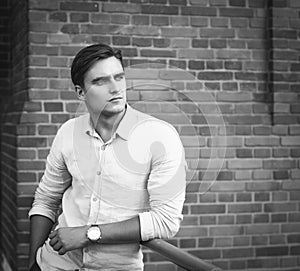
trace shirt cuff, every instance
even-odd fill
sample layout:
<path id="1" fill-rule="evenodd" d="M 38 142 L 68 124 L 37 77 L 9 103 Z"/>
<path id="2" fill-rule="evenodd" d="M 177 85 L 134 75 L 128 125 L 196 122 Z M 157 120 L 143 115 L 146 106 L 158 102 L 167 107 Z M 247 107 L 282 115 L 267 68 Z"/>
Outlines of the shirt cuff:
<path id="1" fill-rule="evenodd" d="M 147 241 L 154 238 L 154 227 L 151 213 L 149 212 L 144 212 L 139 214 L 140 225 L 141 237 L 142 241 Z"/>

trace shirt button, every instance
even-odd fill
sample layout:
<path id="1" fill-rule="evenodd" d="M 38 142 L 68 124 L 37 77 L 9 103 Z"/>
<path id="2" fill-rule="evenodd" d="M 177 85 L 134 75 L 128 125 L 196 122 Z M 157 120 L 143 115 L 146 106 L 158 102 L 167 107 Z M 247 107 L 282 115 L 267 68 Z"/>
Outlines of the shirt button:
<path id="1" fill-rule="evenodd" d="M 96 197 L 94 197 L 93 200 L 95 202 L 99 199 Z"/>
<path id="2" fill-rule="evenodd" d="M 101 175 L 101 171 L 97 171 L 97 175 Z"/>
<path id="3" fill-rule="evenodd" d="M 107 146 L 103 145 L 101 146 L 101 150 L 103 150 L 104 151 L 106 147 Z"/>

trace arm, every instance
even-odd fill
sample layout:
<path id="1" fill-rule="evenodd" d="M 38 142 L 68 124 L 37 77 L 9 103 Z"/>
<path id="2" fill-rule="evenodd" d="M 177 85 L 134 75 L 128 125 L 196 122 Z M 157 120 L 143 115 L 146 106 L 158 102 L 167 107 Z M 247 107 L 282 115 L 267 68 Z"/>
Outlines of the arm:
<path id="1" fill-rule="evenodd" d="M 30 245 L 29 266 L 29 270 L 33 267 L 36 262 L 36 255 L 38 248 L 42 246 L 46 239 L 47 239 L 53 225 L 53 221 L 48 218 L 44 216 L 38 215 L 33 215 L 30 219 L 30 234 L 31 232 L 30 241 Z"/>
<path id="2" fill-rule="evenodd" d="M 172 133 L 174 140 L 170 140 L 170 136 L 166 137 L 169 144 L 166 148 L 162 148 L 154 149 L 152 155 L 152 166 L 147 188 L 150 196 L 150 210 L 128 220 L 119 222 L 99 225 L 103 236 L 99 243 L 126 243 L 144 241 L 155 238 L 169 238 L 176 234 L 179 228 L 180 222 L 182 218 L 182 209 L 185 196 L 186 175 L 185 174 L 186 167 L 183 148 L 179 138 L 172 129 Z M 73 228 L 61 228 L 50 234 L 50 245 L 61 254 L 73 249 L 87 246 L 89 243 L 86 234 L 88 226 Z"/>
<path id="3" fill-rule="evenodd" d="M 47 239 L 55 221 L 64 191 L 71 185 L 71 177 L 65 165 L 63 157 L 61 153 L 62 145 L 59 132 L 58 132 L 54 140 L 49 154 L 47 158 L 46 168 L 43 176 L 35 192 L 35 196 L 31 210 L 29 211 L 30 223 L 30 243 L 29 266 L 30 267 L 34 266 L 36 259 L 36 253 L 39 247 L 41 247 Z"/>

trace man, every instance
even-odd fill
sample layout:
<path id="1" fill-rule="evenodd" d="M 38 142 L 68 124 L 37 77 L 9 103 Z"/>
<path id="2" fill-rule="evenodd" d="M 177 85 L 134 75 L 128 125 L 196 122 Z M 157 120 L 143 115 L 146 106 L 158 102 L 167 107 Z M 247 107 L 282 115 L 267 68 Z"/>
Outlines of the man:
<path id="1" fill-rule="evenodd" d="M 45 172 L 36 191 L 32 208 L 29 213 L 31 237 L 29 266 L 30 270 L 143 270 L 142 254 L 139 242 L 155 238 L 169 238 L 175 235 L 179 228 L 185 193 L 185 162 L 183 148 L 177 133 L 170 125 L 133 109 L 126 102 L 126 84 L 121 52 L 103 44 L 94 44 L 83 49 L 76 55 L 71 68 L 71 77 L 79 100 L 84 101 L 89 113 L 68 121 L 61 126 L 53 142 L 47 161 Z M 61 214 L 57 216 L 61 204 Z"/>

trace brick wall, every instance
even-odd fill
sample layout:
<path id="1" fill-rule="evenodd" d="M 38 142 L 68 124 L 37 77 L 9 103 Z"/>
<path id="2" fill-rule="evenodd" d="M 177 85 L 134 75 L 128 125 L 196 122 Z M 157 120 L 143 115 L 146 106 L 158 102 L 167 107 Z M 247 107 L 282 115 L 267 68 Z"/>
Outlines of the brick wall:
<path id="1" fill-rule="evenodd" d="M 2 190 L 9 186 L 10 193 L 19 199 L 11 203 L 13 208 L 2 211 L 4 220 L 17 226 L 18 240 L 8 248 L 7 257 L 17 247 L 17 270 L 24 270 L 28 249 L 28 222 L 27 215 L 35 188 L 44 169 L 46 156 L 58 127 L 66 120 L 75 114 L 78 106 L 70 80 L 69 69 L 73 55 L 85 45 L 97 42 L 109 43 L 123 50 L 126 65 L 131 67 L 129 74 L 129 101 L 134 107 L 169 121 L 177 128 L 184 144 L 189 165 L 187 195 L 184 211 L 184 218 L 180 231 L 171 242 L 179 247 L 228 270 L 299 270 L 300 237 L 299 170 L 300 141 L 299 114 L 299 20 L 300 5 L 298 0 L 283 1 L 243 0 L 178 0 L 58 1 L 42 1 L 30 0 L 28 8 L 29 29 L 27 33 L 29 48 L 27 81 L 23 79 L 24 69 L 13 69 L 15 75 L 14 90 L 19 100 L 24 102 L 20 108 L 23 112 L 17 122 L 16 131 L 12 129 L 5 133 L 17 136 L 7 136 L 8 145 L 16 146 L 15 153 L 6 156 L 6 161 L 16 162 L 18 171 L 13 171 L 11 166 Z M 180 270 L 151 251 L 145 250 L 146 270 Z M 226 153 L 224 163 L 214 183 L 213 176 L 217 167 L 217 159 L 212 159 L 212 166 L 208 162 L 214 149 Z M 13 67 L 26 67 L 24 51 L 13 63 Z M 225 152 L 224 144 L 225 132 L 220 122 L 219 109 L 226 126 L 227 147 Z M 12 236 L 14 227 L 9 226 L 5 232 L 6 236 Z M 147 63 L 146 69 L 141 73 L 141 63 Z M 9 205 L 11 197 L 6 197 L 3 203 Z M 24 42 L 25 38 L 20 34 L 17 38 Z M 136 84 L 150 82 L 150 86 Z M 17 76 L 17 70 L 21 70 L 21 75 Z"/>
<path id="2" fill-rule="evenodd" d="M 8 29 L 9 21 L 9 5 L 8 1 L 2 1 L 0 4 L 0 49 L 1 58 L 0 63 L 0 104 L 2 109 L 3 101 L 9 93 L 9 71 L 10 65 L 9 67 L 10 61 L 9 63 L 10 56 L 9 47 L 10 49 L 9 42 L 9 33 Z M 0 237 L 0 249 L 2 252 L 1 245 L 2 245 L 1 236 Z M 1 215 L 0 218 L 0 232 L 2 232 L 1 229 Z M 0 118 L 2 118 L 2 110 L 0 112 Z M 1 167 L 1 157 L 0 159 L 0 169 Z M 1 143 L 0 145 L 0 154 L 1 152 Z M 0 184 L 0 195 L 1 193 L 1 186 Z M 2 209 L 1 206 L 1 200 L 0 203 L 0 209 Z M 1 135 L 0 137 L 0 144 L 1 142 Z M 2 126 L 0 129 L 1 134 L 2 134 L 1 130 Z M 1 184 L 1 179 L 0 182 Z"/>
<path id="3" fill-rule="evenodd" d="M 13 268 L 19 265 L 25 265 L 18 257 L 19 252 L 17 251 L 18 245 L 28 241 L 20 230 L 19 220 L 22 213 L 22 205 L 19 194 L 18 182 L 20 181 L 18 174 L 18 141 L 18 133 L 21 114 L 23 113 L 24 103 L 27 98 L 27 45 L 28 41 L 27 16 L 27 1 L 16 1 L 2 1 L 2 4 L 6 3 L 6 7 L 2 9 L 2 15 L 10 18 L 3 39 L 7 44 L 1 47 L 3 55 L 3 67 L 8 64 L 11 69 L 4 74 L 2 82 L 7 82 L 6 87 L 6 93 L 2 92 L 3 102 L 0 107 L 3 112 L 1 130 L 1 240 L 2 246 L 6 259 Z"/>

